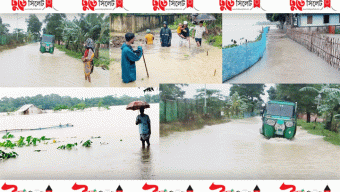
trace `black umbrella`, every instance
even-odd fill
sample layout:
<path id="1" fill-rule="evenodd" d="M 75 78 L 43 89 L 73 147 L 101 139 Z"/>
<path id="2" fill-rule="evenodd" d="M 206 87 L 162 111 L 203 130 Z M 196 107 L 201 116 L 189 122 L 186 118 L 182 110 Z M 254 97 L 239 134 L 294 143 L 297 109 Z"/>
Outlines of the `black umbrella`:
<path id="1" fill-rule="evenodd" d="M 217 19 L 215 17 L 209 14 L 200 14 L 193 20 L 197 22 L 202 21 L 214 21 Z"/>

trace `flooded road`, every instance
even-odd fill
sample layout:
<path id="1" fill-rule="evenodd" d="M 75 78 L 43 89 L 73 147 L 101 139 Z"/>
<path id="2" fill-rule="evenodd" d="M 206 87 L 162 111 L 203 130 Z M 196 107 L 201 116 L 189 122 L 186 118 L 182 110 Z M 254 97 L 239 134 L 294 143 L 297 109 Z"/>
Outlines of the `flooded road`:
<path id="1" fill-rule="evenodd" d="M 154 45 L 143 45 L 145 59 L 150 77 L 148 79 L 145 68 L 143 58 L 140 61 L 136 62 L 137 78 L 135 82 L 127 84 L 123 83 L 121 77 L 121 65 L 120 61 L 121 53 L 121 48 L 113 48 L 111 51 L 111 57 L 115 60 L 110 71 L 110 82 L 111 86 L 126 87 L 137 86 L 135 87 L 148 86 L 158 86 L 159 83 L 221 83 L 222 79 L 221 67 L 222 61 L 222 49 L 220 49 L 209 45 L 202 41 L 202 47 L 198 48 L 193 38 L 190 39 L 190 49 L 188 43 L 184 44 L 180 47 L 180 37 L 175 33 L 172 34 L 172 47 L 161 47 L 160 42 L 159 30 L 155 36 Z M 145 33 L 138 33 L 136 36 L 137 39 L 144 39 Z M 135 41 L 134 50 L 138 48 L 137 47 L 141 42 Z"/>
<path id="2" fill-rule="evenodd" d="M 1 125 L 1 129 L 16 128 L 34 128 L 70 123 L 75 127 L 60 129 L 53 129 L 38 131 L 12 132 L 15 137 L 12 141 L 17 141 L 20 136 L 26 136 L 56 138 L 57 143 L 52 143 L 51 139 L 48 144 L 40 143 L 35 147 L 31 146 L 11 149 L 6 149 L 5 152 L 14 151 L 20 155 L 15 159 L 9 159 L 4 161 L 0 161 L 0 179 L 5 180 L 16 179 L 21 180 L 26 179 L 30 180 L 35 179 L 111 179 L 153 179 L 157 174 L 157 167 L 159 160 L 159 111 L 158 104 L 151 104 L 151 108 L 144 111 L 149 115 L 151 121 L 152 133 L 150 141 L 151 145 L 149 149 L 148 148 L 142 149 L 139 137 L 138 127 L 135 122 L 138 111 L 126 111 L 124 106 L 119 106 L 111 107 L 111 110 L 101 109 L 100 111 L 93 109 L 90 111 L 64 112 L 25 116 L 12 116 L 0 117 Z M 58 150 L 57 147 L 69 143 L 74 143 L 79 142 L 77 147 L 71 150 Z M 89 139 L 93 142 L 90 148 L 85 148 L 79 143 Z M 34 150 L 44 150 L 40 152 L 34 152 Z M 101 138 L 90 138 L 100 136 Z"/>
<path id="3" fill-rule="evenodd" d="M 200 130 L 174 133 L 169 136 L 160 138 L 160 156 L 162 157 L 160 177 L 156 179 L 227 179 L 248 180 L 284 179 L 288 180 L 292 179 L 307 180 L 329 180 L 340 179 L 340 147 L 336 146 L 324 141 L 322 137 L 309 134 L 304 130 L 298 129 L 295 137 L 292 141 L 282 138 L 265 139 L 258 131 L 262 124 L 260 116 L 246 119 L 237 120 L 224 124 L 208 126 Z"/>
<path id="4" fill-rule="evenodd" d="M 0 57 L 2 69 L 0 71 L 0 87 L 45 87 L 49 86 L 64 87 L 105 87 L 109 86 L 109 71 L 104 70 L 99 67 L 95 67 L 94 71 L 91 75 L 92 83 L 85 81 L 83 61 L 68 56 L 63 52 L 55 48 L 54 54 L 46 53 L 42 54 L 39 50 L 40 43 L 34 43 L 1 52 Z"/>
<path id="5" fill-rule="evenodd" d="M 280 30 L 271 28 L 268 34 L 267 48 L 262 59 L 253 66 L 244 72 L 230 80 L 226 83 L 340 83 L 340 72 L 331 66 L 321 58 L 304 47 L 290 39 Z"/>

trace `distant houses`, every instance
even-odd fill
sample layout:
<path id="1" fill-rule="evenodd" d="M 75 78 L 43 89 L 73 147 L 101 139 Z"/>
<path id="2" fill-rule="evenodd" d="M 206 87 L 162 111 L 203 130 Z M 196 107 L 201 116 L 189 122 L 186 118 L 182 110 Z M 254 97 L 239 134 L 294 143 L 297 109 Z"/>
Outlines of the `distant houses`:
<path id="1" fill-rule="evenodd" d="M 20 109 L 15 112 L 16 115 L 25 115 L 40 114 L 42 113 L 42 109 L 40 109 L 34 105 L 32 104 L 25 104 L 27 105 L 23 105 Z"/>

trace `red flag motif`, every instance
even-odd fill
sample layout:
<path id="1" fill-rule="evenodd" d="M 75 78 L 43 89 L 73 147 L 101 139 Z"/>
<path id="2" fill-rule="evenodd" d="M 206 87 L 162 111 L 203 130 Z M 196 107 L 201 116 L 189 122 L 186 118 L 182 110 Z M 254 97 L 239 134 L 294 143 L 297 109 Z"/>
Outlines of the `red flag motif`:
<path id="1" fill-rule="evenodd" d="M 191 7 L 192 9 L 193 7 L 193 0 L 187 0 L 187 8 Z"/>
<path id="2" fill-rule="evenodd" d="M 324 8 L 329 7 L 327 8 L 331 8 L 331 0 L 324 0 Z"/>
<path id="3" fill-rule="evenodd" d="M 123 0 L 117 0 L 116 8 L 120 8 L 118 7 L 123 8 Z"/>
<path id="4" fill-rule="evenodd" d="M 261 0 L 254 0 L 254 8 L 259 7 L 257 8 L 261 8 L 260 1 Z"/>
<path id="5" fill-rule="evenodd" d="M 51 9 L 52 7 L 52 0 L 46 0 L 46 8 L 50 7 Z"/>

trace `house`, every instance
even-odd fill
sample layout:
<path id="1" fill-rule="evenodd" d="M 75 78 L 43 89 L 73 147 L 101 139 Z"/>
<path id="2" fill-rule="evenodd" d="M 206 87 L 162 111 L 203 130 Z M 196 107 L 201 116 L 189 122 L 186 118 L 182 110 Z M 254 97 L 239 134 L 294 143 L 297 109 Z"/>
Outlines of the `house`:
<path id="1" fill-rule="evenodd" d="M 42 110 L 32 104 L 27 104 L 25 105 L 24 105 L 18 110 L 16 112 L 17 115 L 26 115 L 37 114 L 41 114 L 42 112 Z"/>
<path id="2" fill-rule="evenodd" d="M 308 31 L 315 31 L 325 33 L 329 33 L 334 34 L 336 28 L 340 28 L 340 14 L 332 13 L 326 13 L 328 14 L 322 13 L 302 13 L 300 14 L 288 14 L 290 15 L 286 17 L 286 24 L 293 26 L 291 27 L 301 28 Z"/>

